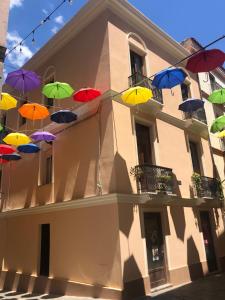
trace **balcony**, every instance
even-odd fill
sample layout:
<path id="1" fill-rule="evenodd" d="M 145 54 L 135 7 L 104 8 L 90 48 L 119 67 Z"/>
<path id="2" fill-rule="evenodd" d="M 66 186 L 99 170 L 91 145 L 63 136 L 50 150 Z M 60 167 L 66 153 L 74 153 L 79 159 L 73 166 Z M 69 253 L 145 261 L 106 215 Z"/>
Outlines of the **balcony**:
<path id="1" fill-rule="evenodd" d="M 201 108 L 196 111 L 197 112 L 189 113 L 184 113 L 185 127 L 196 133 L 200 134 L 202 137 L 207 138 L 208 136 L 208 129 L 206 117 L 205 110 L 204 108 Z"/>
<path id="2" fill-rule="evenodd" d="M 151 80 L 147 77 L 138 72 L 136 73 L 135 73 L 128 78 L 129 80 L 129 86 L 131 87 L 140 86 L 148 88 L 152 90 L 153 94 L 153 99 L 158 102 L 158 103 L 163 104 L 163 98 L 162 91 L 156 88 L 152 85 L 152 80 Z M 144 81 L 144 82 L 141 81 L 145 80 Z"/>
<path id="3" fill-rule="evenodd" d="M 136 178 L 137 186 L 138 193 L 161 192 L 166 192 L 172 194 L 174 189 L 174 183 L 172 169 L 162 167 L 153 165 L 143 164 L 145 165 L 140 165 L 136 166 L 133 170 L 133 174 Z"/>
<path id="4" fill-rule="evenodd" d="M 199 174 L 199 179 L 197 182 L 195 179 L 194 183 L 195 193 L 197 197 L 204 198 L 219 198 L 223 197 L 223 194 L 220 181 L 215 178 L 205 177 L 207 176 L 200 176 Z"/>

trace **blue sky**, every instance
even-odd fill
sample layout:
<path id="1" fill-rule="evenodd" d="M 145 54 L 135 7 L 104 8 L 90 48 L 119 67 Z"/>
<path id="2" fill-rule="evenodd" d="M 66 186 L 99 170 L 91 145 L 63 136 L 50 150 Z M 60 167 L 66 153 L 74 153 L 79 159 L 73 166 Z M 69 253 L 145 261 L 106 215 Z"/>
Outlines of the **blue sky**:
<path id="1" fill-rule="evenodd" d="M 129 0 L 129 2 L 142 12 L 166 32 L 179 42 L 188 37 L 195 37 L 204 45 L 224 34 L 225 34 L 225 21 L 224 17 L 225 9 L 225 0 L 189 0 L 185 5 L 183 0 Z M 8 47 L 10 48 L 30 31 L 45 18 L 47 13 L 51 12 L 55 6 L 59 4 L 62 0 L 11 0 L 11 6 L 9 19 L 8 36 Z M 18 50 L 10 55 L 6 61 L 6 69 L 8 72 L 12 70 L 9 66 L 9 64 L 15 67 L 19 67 L 28 59 L 54 35 L 88 0 L 73 0 L 72 4 L 66 3 L 62 6 L 58 12 L 52 16 L 51 20 L 40 29 L 35 36 L 35 44 L 31 42 L 32 38 L 22 46 L 22 53 Z M 219 48 L 225 51 L 225 39 L 213 46 Z"/>

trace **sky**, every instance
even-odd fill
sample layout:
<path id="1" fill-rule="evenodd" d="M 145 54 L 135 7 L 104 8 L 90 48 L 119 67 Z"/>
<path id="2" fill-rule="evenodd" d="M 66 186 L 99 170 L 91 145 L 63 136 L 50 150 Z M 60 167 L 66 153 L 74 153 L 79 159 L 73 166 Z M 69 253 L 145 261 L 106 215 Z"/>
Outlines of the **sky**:
<path id="1" fill-rule="evenodd" d="M 180 42 L 188 37 L 195 37 L 202 45 L 206 45 L 220 36 L 225 34 L 225 0 L 191 0 L 187 1 L 177 0 L 129 0 L 129 2 L 149 18 L 157 25 L 176 40 Z M 10 7 L 9 21 L 7 39 L 7 47 L 10 49 L 24 37 L 50 13 L 62 0 L 11 0 Z M 32 42 L 32 37 L 21 46 L 22 53 L 19 48 L 8 56 L 6 60 L 6 68 L 5 73 L 9 72 L 16 68 L 19 68 L 59 30 L 65 25 L 88 0 L 73 0 L 70 4 L 67 2 L 52 16 L 50 20 L 41 27 L 34 36 L 35 43 Z M 212 46 L 225 50 L 225 39 Z"/>

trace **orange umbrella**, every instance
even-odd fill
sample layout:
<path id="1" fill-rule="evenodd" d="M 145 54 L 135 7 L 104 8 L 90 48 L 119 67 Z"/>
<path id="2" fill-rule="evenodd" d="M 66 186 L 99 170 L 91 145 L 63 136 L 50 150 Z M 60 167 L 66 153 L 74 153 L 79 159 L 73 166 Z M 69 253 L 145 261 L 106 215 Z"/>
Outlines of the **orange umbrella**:
<path id="1" fill-rule="evenodd" d="M 47 108 L 45 106 L 35 103 L 29 103 L 22 105 L 18 110 L 22 117 L 32 120 L 38 120 L 43 119 L 49 116 L 49 112 Z"/>

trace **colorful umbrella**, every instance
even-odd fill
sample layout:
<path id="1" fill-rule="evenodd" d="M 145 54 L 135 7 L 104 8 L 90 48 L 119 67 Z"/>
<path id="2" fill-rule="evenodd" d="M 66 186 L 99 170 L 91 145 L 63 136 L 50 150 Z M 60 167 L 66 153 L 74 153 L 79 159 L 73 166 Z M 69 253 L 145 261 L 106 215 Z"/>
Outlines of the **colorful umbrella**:
<path id="1" fill-rule="evenodd" d="M 15 152 L 15 149 L 14 149 L 10 146 L 2 144 L 0 144 L 0 155 L 9 154 L 11 154 Z"/>
<path id="2" fill-rule="evenodd" d="M 150 100 L 153 96 L 152 92 L 150 89 L 142 87 L 136 86 L 138 87 L 133 87 L 124 92 L 121 97 L 124 103 L 132 105 L 135 105 L 145 103 Z"/>
<path id="3" fill-rule="evenodd" d="M 153 82 L 152 80 L 152 85 L 159 89 L 170 89 L 176 86 L 177 85 L 179 85 L 184 82 L 184 81 L 187 76 L 187 75 L 182 69 L 178 68 L 173 68 L 175 69 L 168 69 L 160 72 L 155 76 Z"/>
<path id="4" fill-rule="evenodd" d="M 216 90 L 209 96 L 208 101 L 215 104 L 224 104 L 225 102 L 225 88 L 221 88 L 223 89 Z"/>
<path id="5" fill-rule="evenodd" d="M 38 131 L 40 132 L 35 132 L 35 133 L 31 135 L 31 138 L 35 141 L 42 141 L 51 142 L 55 140 L 56 138 L 57 137 L 49 132 L 43 131 Z"/>
<path id="6" fill-rule="evenodd" d="M 21 69 L 20 70 L 14 71 L 9 73 L 6 78 L 5 83 L 19 91 L 24 92 L 28 92 L 39 87 L 41 84 L 40 78 L 39 77 L 35 72 Z"/>
<path id="7" fill-rule="evenodd" d="M 225 127 L 225 115 L 221 115 L 223 116 L 218 117 L 213 123 L 210 130 L 211 133 L 216 133 L 223 130 Z"/>
<path id="8" fill-rule="evenodd" d="M 45 85 L 43 88 L 42 92 L 47 98 L 62 99 L 66 98 L 71 97 L 74 92 L 73 88 L 68 84 L 67 83 L 55 82 L 54 83 L 50 83 Z"/>
<path id="9" fill-rule="evenodd" d="M 11 133 L 6 136 L 3 140 L 6 144 L 18 146 L 22 144 L 27 144 L 31 142 L 30 138 L 26 135 L 21 133 L 15 132 L 17 133 Z"/>
<path id="10" fill-rule="evenodd" d="M 30 144 L 21 145 L 16 149 L 20 152 L 29 154 L 36 153 L 40 151 L 40 147 L 39 147 L 35 144 L 30 143 Z"/>
<path id="11" fill-rule="evenodd" d="M 224 138 L 225 136 L 225 130 L 222 131 L 217 134 L 218 139 L 219 138 Z"/>
<path id="12" fill-rule="evenodd" d="M 1 158 L 7 161 L 16 161 L 21 159 L 21 156 L 19 154 L 15 153 L 11 154 L 6 154 L 1 156 Z"/>
<path id="13" fill-rule="evenodd" d="M 0 109 L 3 110 L 8 110 L 16 107 L 17 105 L 17 100 L 10 95 L 11 94 L 5 93 L 1 93 Z"/>
<path id="14" fill-rule="evenodd" d="M 102 94 L 101 93 L 99 90 L 91 88 L 83 88 L 76 92 L 73 96 L 74 101 L 83 102 L 88 102 L 93 100 Z"/>
<path id="15" fill-rule="evenodd" d="M 187 61 L 186 69 L 194 73 L 203 72 L 208 72 L 213 70 L 220 66 L 222 66 L 225 60 L 225 53 L 222 51 L 218 49 L 213 49 L 211 50 L 204 50 L 200 52 L 189 58 L 188 63 Z"/>
<path id="16" fill-rule="evenodd" d="M 35 103 L 27 103 L 23 105 L 18 109 L 18 110 L 22 117 L 32 120 L 40 120 L 45 118 L 49 116 L 49 112 L 48 110 L 45 106 Z"/>
<path id="17" fill-rule="evenodd" d="M 196 111 L 204 106 L 204 101 L 203 101 L 199 99 L 194 99 L 190 98 L 192 99 L 188 99 L 184 101 L 179 106 L 179 110 L 183 111 L 184 112 L 191 113 Z"/>
<path id="18" fill-rule="evenodd" d="M 56 112 L 51 115 L 51 120 L 57 123 L 69 123 L 77 120 L 77 115 L 72 112 L 68 110 L 61 110 Z"/>

